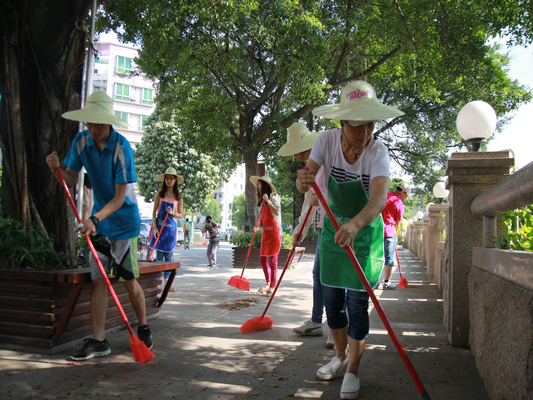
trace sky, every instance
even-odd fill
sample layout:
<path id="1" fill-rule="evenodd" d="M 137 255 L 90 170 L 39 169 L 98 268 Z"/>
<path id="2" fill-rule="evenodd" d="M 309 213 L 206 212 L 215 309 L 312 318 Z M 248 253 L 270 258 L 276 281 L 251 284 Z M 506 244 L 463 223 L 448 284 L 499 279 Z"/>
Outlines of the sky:
<path id="1" fill-rule="evenodd" d="M 518 170 L 533 161 L 533 123 L 530 119 L 533 115 L 533 101 L 528 104 L 522 105 L 510 123 L 500 132 L 495 133 L 495 138 L 490 141 L 487 147 L 487 151 L 494 151 L 510 149 L 514 151 L 515 159 L 515 164 Z M 530 73 L 533 66 L 533 45 L 528 47 L 514 47 L 511 51 L 511 56 L 510 71 L 509 76 L 513 79 L 517 79 L 520 83 L 533 88 L 533 75 Z"/>

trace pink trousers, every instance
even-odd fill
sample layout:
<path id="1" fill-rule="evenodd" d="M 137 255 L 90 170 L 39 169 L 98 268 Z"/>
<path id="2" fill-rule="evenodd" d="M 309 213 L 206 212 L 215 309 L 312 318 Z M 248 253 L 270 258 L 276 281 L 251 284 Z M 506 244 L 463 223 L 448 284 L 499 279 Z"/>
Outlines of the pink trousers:
<path id="1" fill-rule="evenodd" d="M 260 256 L 260 262 L 265 276 L 266 282 L 269 282 L 271 288 L 276 285 L 278 265 L 278 259 L 279 253 L 273 256 Z"/>

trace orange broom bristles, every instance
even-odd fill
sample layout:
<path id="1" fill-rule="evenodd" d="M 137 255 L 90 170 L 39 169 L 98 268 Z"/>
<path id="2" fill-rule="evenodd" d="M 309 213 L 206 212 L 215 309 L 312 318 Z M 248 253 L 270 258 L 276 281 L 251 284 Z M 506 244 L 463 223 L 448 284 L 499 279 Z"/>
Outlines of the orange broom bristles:
<path id="1" fill-rule="evenodd" d="M 236 276 L 231 277 L 228 283 L 228 285 L 229 285 L 242 290 L 249 291 L 250 289 L 250 284 L 248 280 L 244 277 L 236 275 Z"/>
<path id="2" fill-rule="evenodd" d="M 268 330 L 273 328 L 273 321 L 271 317 L 265 316 L 259 316 L 246 321 L 240 328 L 241 333 L 245 334 L 248 333 L 263 330 Z"/>
<path id="3" fill-rule="evenodd" d="M 154 353 L 134 334 L 130 336 L 130 346 L 136 362 L 138 362 L 142 365 L 146 364 L 153 360 L 155 357 Z"/>

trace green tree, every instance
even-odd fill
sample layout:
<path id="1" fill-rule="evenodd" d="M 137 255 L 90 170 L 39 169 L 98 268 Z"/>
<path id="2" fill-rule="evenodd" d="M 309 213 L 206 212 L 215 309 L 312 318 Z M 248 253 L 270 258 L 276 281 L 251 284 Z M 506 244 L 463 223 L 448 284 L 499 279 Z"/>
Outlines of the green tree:
<path id="1" fill-rule="evenodd" d="M 371 2 L 355 2 L 351 0 L 267 1 L 236 0 L 232 1 L 131 0 L 125 3 L 108 7 L 103 18 L 108 27 L 119 29 L 124 40 L 143 44 L 137 62 L 144 72 L 159 80 L 159 100 L 172 109 L 177 109 L 176 118 L 186 134 L 192 136 L 198 149 L 212 152 L 230 168 L 243 160 L 246 166 L 246 227 L 254 225 L 254 188 L 247 178 L 256 174 L 258 155 L 273 158 L 285 139 L 285 130 L 292 122 L 301 119 L 320 130 L 331 122 L 313 118 L 309 112 L 320 103 L 337 101 L 342 87 L 352 80 L 366 79 L 374 85 L 382 101 L 402 109 L 407 115 L 378 125 L 378 131 L 389 148 L 391 156 L 413 177 L 415 185 L 442 173 L 442 165 L 450 150 L 464 146 L 454 127 L 455 118 L 461 106 L 474 99 L 487 100 L 501 116 L 531 98 L 529 91 L 506 76 L 507 57 L 486 44 L 490 36 L 503 31 L 516 35 L 531 31 L 529 20 L 518 15 L 530 9 L 529 2 L 521 1 L 514 8 L 508 0 L 453 0 L 446 2 L 405 2 L 382 0 Z M 485 14 L 486 9 L 502 6 L 506 12 Z"/>
<path id="2" fill-rule="evenodd" d="M 232 212 L 231 215 L 232 221 L 232 225 L 237 227 L 239 230 L 244 228 L 245 220 L 245 192 L 234 198 L 231 204 L 231 208 Z"/>
<path id="3" fill-rule="evenodd" d="M 207 217 L 207 216 L 211 216 L 213 221 L 220 223 L 221 214 L 220 210 L 220 206 L 216 199 L 215 200 L 212 196 L 207 203 L 207 204 L 201 211 L 202 216 Z"/>
<path id="4" fill-rule="evenodd" d="M 0 15 L 0 143 L 3 170 L 0 196 L 3 209 L 15 221 L 23 222 L 27 233 L 33 227 L 35 222 L 46 238 L 55 237 L 54 250 L 73 253 L 75 236 L 71 223 L 71 211 L 62 189 L 46 164 L 45 157 L 55 150 L 62 160 L 70 148 L 74 134 L 78 131 L 78 124 L 61 118 L 62 113 L 79 106 L 81 97 L 83 64 L 85 56 L 87 32 L 83 22 L 87 17 L 92 2 L 88 0 L 46 0 L 36 4 L 28 0 L 15 1 L 7 0 L 2 2 L 2 11 Z"/>
<path id="5" fill-rule="evenodd" d="M 157 109 L 148 120 L 142 140 L 135 150 L 135 159 L 139 191 L 148 203 L 152 201 L 161 187 L 161 182 L 157 180 L 156 176 L 164 172 L 169 167 L 174 167 L 179 175 L 183 176 L 184 182 L 179 188 L 184 200 L 184 208 L 196 210 L 206 207 L 218 182 L 224 178 L 218 167 L 214 165 L 212 157 L 199 152 L 192 147 L 190 142 L 186 140 L 175 123 L 162 120 L 162 113 Z"/>

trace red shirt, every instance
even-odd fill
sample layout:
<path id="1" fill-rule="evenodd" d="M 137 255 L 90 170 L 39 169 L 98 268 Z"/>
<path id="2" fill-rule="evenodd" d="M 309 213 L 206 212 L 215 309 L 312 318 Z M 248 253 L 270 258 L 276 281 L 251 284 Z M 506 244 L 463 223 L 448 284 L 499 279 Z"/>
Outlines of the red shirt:
<path id="1" fill-rule="evenodd" d="M 401 199 L 400 195 L 395 192 L 388 192 L 388 196 L 386 205 L 382 212 L 382 216 L 384 221 L 384 237 L 395 237 L 395 225 L 397 221 L 401 221 L 403 217 L 404 209 L 404 205 Z"/>

